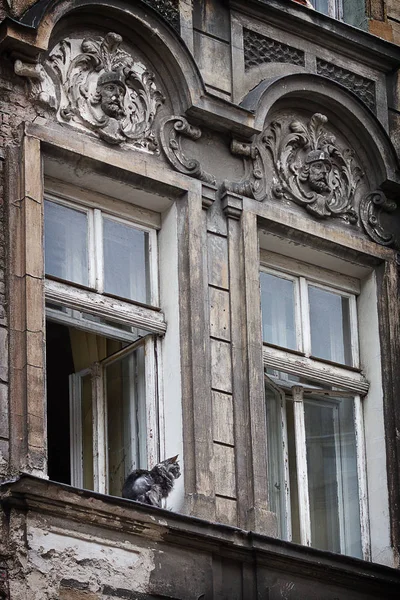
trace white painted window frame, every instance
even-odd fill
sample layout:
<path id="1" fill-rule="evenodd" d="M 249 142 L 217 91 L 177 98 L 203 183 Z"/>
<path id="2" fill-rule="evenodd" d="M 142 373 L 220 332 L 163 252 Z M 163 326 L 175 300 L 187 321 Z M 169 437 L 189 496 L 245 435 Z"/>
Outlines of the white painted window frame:
<path id="1" fill-rule="evenodd" d="M 156 307 L 159 305 L 159 294 L 157 260 L 157 230 L 136 222 L 134 218 L 123 217 L 118 217 L 112 212 L 108 212 L 103 204 L 88 206 L 72 200 L 57 196 L 52 193 L 46 192 L 45 199 L 55 203 L 81 212 L 85 212 L 88 216 L 88 269 L 89 287 L 98 293 L 104 294 L 104 268 L 103 245 L 103 217 L 132 227 L 138 230 L 146 232 L 149 236 L 149 258 L 150 298 L 150 305 Z M 127 299 L 130 302 L 135 300 Z M 71 283 L 66 280 L 66 283 Z"/>
<path id="2" fill-rule="evenodd" d="M 335 18 L 339 20 L 343 20 L 343 0 L 328 0 L 328 16 Z"/>
<path id="3" fill-rule="evenodd" d="M 353 397 L 360 510 L 361 540 L 364 561 L 371 559 L 368 509 L 366 469 L 366 457 L 363 422 L 362 397 L 368 393 L 369 383 L 357 368 L 359 364 L 359 355 L 356 296 L 360 291 L 360 284 L 358 280 L 266 251 L 262 250 L 260 271 L 279 275 L 286 274 L 299 278 L 302 329 L 303 335 L 302 343 L 303 355 L 263 343 L 263 358 L 264 368 L 276 370 L 315 381 L 316 385 L 321 384 L 332 386 L 334 390 L 330 391 L 320 390 L 296 384 L 291 387 L 286 377 L 283 381 L 276 381 L 273 376 L 265 376 L 269 384 L 279 388 L 282 394 L 289 391 L 293 397 L 298 489 L 301 544 L 311 546 L 311 529 L 304 415 L 304 395 L 318 393 L 319 396 L 336 397 Z M 351 349 L 354 367 L 333 364 L 312 358 L 309 319 L 308 292 L 308 284 L 339 294 L 350 299 Z M 285 497 L 284 498 L 286 531 L 282 533 L 287 540 L 292 540 L 290 487 L 289 472 L 286 467 L 283 473 Z M 281 410 L 283 464 L 288 466 L 286 400 L 280 402 Z M 341 531 L 341 545 L 344 549 L 343 534 Z"/>
<path id="4" fill-rule="evenodd" d="M 113 210 L 108 212 L 106 203 L 87 203 L 45 192 L 46 199 L 88 214 L 89 281 L 91 289 L 50 278 L 45 279 L 45 297 L 47 305 L 56 305 L 62 307 L 63 311 L 46 306 L 46 317 L 52 321 L 127 342 L 129 345 L 116 354 L 108 357 L 71 377 L 70 398 L 71 483 L 79 488 L 83 486 L 82 423 L 81 417 L 80 378 L 90 374 L 92 383 L 93 417 L 93 457 L 94 491 L 108 494 L 108 470 L 106 446 L 107 434 L 107 410 L 105 394 L 105 366 L 144 345 L 145 363 L 145 421 L 144 428 L 147 432 L 145 441 L 147 464 L 136 467 L 154 466 L 159 460 L 163 433 L 164 415 L 161 372 L 161 337 L 166 333 L 165 317 L 158 307 L 159 301 L 157 235 L 158 226 L 150 227 L 135 220 L 136 211 L 143 221 L 143 210 L 137 211 L 133 205 L 128 206 L 123 217 L 118 217 Z M 103 214 L 113 220 L 132 226 L 149 234 L 149 257 L 151 305 L 109 296 L 103 293 L 103 253 L 102 224 Z M 123 324 L 135 329 L 145 330 L 148 334 L 138 339 L 137 333 L 115 328 L 111 324 L 97 323 L 83 318 L 82 313 L 87 313 L 108 321 Z M 155 219 L 149 214 L 149 222 Z M 126 213 L 132 213 L 131 219 Z"/>

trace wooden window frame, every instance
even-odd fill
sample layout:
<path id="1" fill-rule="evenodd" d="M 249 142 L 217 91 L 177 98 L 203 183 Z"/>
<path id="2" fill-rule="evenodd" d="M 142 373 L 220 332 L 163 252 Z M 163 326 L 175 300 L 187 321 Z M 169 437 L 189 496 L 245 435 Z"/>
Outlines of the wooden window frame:
<path id="1" fill-rule="evenodd" d="M 311 527 L 307 469 L 306 442 L 304 416 L 304 396 L 316 394 L 324 396 L 340 397 L 347 396 L 354 399 L 354 420 L 356 444 L 362 554 L 364 560 L 370 560 L 371 552 L 368 512 L 366 468 L 366 454 L 364 436 L 362 402 L 361 398 L 368 393 L 369 383 L 359 370 L 359 356 L 356 301 L 355 294 L 360 292 L 360 284 L 358 280 L 327 270 L 281 256 L 268 251 L 261 250 L 260 255 L 261 260 L 260 271 L 277 275 L 297 277 L 299 281 L 301 310 L 302 352 L 295 352 L 263 342 L 263 359 L 264 369 L 272 369 L 297 376 L 306 378 L 321 384 L 332 386 L 334 391 L 319 390 L 296 384 L 290 387 L 290 381 L 278 382 L 265 375 L 266 383 L 281 395 L 280 403 L 281 409 L 280 419 L 282 427 L 281 435 L 284 488 L 284 510 L 283 521 L 285 525 L 284 537 L 291 542 L 291 512 L 290 485 L 288 467 L 288 451 L 286 413 L 286 392 L 292 394 L 295 426 L 296 466 L 297 472 L 300 526 L 300 537 L 302 545 L 311 546 Z M 351 349 L 354 366 L 338 365 L 312 357 L 309 321 L 308 288 L 309 284 L 350 298 Z M 341 531 L 341 544 L 343 549 L 343 536 Z"/>
<path id="2" fill-rule="evenodd" d="M 77 198 L 73 200 L 58 196 L 53 190 L 50 194 L 45 187 L 44 199 L 88 214 L 89 290 L 64 280 L 60 281 L 46 276 L 45 283 L 45 304 L 57 305 L 68 309 L 66 313 L 46 306 L 46 317 L 53 321 L 85 330 L 110 335 L 115 339 L 130 341 L 131 335 L 109 325 L 97 324 L 81 318 L 81 313 L 88 313 L 97 317 L 136 328 L 145 330 L 150 333 L 121 350 L 122 354 L 128 354 L 144 344 L 145 350 L 146 389 L 145 398 L 146 431 L 153 433 L 146 435 L 146 449 L 147 465 L 141 464 L 142 469 L 159 461 L 160 452 L 158 410 L 160 385 L 158 379 L 162 374 L 157 370 L 156 355 L 158 347 L 157 337 L 166 333 L 166 325 L 164 317 L 158 306 L 159 301 L 157 251 L 157 229 L 135 222 L 135 207 L 131 204 L 125 212 L 131 212 L 130 218 L 117 216 L 108 211 L 106 202 L 89 206 Z M 109 218 L 118 222 L 131 225 L 149 234 L 149 264 L 151 305 L 147 306 L 141 303 L 111 296 L 104 292 L 103 277 L 103 253 L 102 218 Z M 108 493 L 108 465 L 106 449 L 107 439 L 107 406 L 104 388 L 105 375 L 104 368 L 116 359 L 115 355 L 104 359 L 84 371 L 91 377 L 93 404 L 93 457 L 94 491 L 101 493 Z M 83 486 L 81 440 L 77 439 L 82 429 L 79 398 L 74 383 L 70 394 L 71 458 L 71 483 L 79 488 Z"/>

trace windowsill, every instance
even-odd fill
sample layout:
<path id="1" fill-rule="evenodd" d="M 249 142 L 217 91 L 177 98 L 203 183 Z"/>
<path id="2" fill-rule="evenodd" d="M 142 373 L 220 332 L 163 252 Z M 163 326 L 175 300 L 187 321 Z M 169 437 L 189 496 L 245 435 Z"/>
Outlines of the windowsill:
<path id="1" fill-rule="evenodd" d="M 92 292 L 106 298 L 116 299 L 132 305 L 141 307 L 155 311 L 162 312 L 160 307 L 141 302 L 114 294 L 108 293 L 104 293 L 98 292 L 95 288 L 91 287 L 54 276 L 46 274 L 46 280 L 54 281 L 63 284 L 68 285 L 74 288 Z"/>
<path id="2" fill-rule="evenodd" d="M 7 511 L 11 508 L 24 512 L 37 528 L 40 522 L 34 517 L 47 515 L 41 527 L 51 529 L 52 517 L 57 525 L 58 519 L 64 520 L 64 535 L 68 529 L 65 521 L 70 521 L 71 531 L 77 531 L 77 523 L 102 529 L 102 537 L 107 540 L 107 531 L 123 532 L 125 538 L 131 535 L 142 538 L 140 544 L 143 548 L 143 538 L 147 538 L 149 546 L 153 548 L 155 539 L 160 551 L 165 541 L 164 551 L 168 552 L 168 544 L 173 543 L 176 551 L 209 553 L 211 559 L 218 547 L 218 554 L 229 553 L 231 559 L 257 564 L 263 561 L 263 568 L 285 570 L 286 575 L 301 578 L 313 577 L 313 585 L 327 586 L 340 583 L 353 592 L 369 590 L 372 596 L 374 587 L 386 597 L 394 597 L 400 583 L 400 572 L 392 568 L 354 558 L 318 550 L 226 525 L 213 522 L 120 498 L 80 489 L 24 474 L 17 479 L 0 484 L 0 503 Z"/>
<path id="3" fill-rule="evenodd" d="M 273 344 L 265 342 L 263 342 L 263 346 L 268 348 L 285 351 L 285 352 L 289 352 L 291 354 L 304 357 L 306 356 L 304 352 L 299 351 L 289 348 Z"/>

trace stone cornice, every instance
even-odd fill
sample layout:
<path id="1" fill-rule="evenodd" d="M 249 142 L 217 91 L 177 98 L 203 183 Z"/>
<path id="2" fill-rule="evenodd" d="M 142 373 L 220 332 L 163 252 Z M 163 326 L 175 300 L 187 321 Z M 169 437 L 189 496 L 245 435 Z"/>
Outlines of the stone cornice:
<path id="1" fill-rule="evenodd" d="M 389 73 L 393 70 L 400 67 L 400 47 L 369 33 L 296 3 L 289 0 L 229 0 L 229 4 L 232 9 L 244 15 L 253 17 L 282 29 L 292 34 L 298 35 L 315 44 L 321 45 L 337 53 L 340 48 L 340 53 L 369 66 L 385 73 Z"/>
<path id="2" fill-rule="evenodd" d="M 390 568 L 347 557 L 300 546 L 251 532 L 126 500 L 72 487 L 23 474 L 19 479 L 3 483 L 0 487 L 0 505 L 6 514 L 12 509 L 28 514 L 28 519 L 45 514 L 47 526 L 51 526 L 51 517 L 70 522 L 73 531 L 75 522 L 103 529 L 122 532 L 162 543 L 178 545 L 184 548 L 198 549 L 202 552 L 214 552 L 241 560 L 252 561 L 289 572 L 318 580 L 352 586 L 353 591 L 383 586 L 386 591 L 395 591 L 400 583 L 400 572 Z"/>

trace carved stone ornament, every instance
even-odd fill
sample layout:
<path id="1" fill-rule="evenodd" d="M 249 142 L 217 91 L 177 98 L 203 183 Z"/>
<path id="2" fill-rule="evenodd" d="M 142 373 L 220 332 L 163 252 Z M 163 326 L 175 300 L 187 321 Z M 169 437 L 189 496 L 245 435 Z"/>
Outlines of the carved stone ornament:
<path id="1" fill-rule="evenodd" d="M 381 217 L 382 213 L 391 213 L 395 211 L 397 207 L 396 202 L 389 200 L 380 189 L 370 193 L 361 200 L 360 207 L 360 218 L 363 226 L 367 234 L 376 242 L 382 245 L 399 247 L 398 240 L 396 240 L 394 234 L 386 231 L 381 222 Z"/>
<path id="2" fill-rule="evenodd" d="M 47 90 L 52 85 L 54 93 L 44 92 L 56 98 L 57 119 L 63 123 L 67 123 L 84 130 L 89 130 L 110 144 L 125 144 L 154 152 L 158 150 L 158 145 L 153 128 L 154 119 L 158 109 L 165 99 L 156 86 L 153 74 L 141 63 L 120 47 L 123 41 L 121 36 L 111 32 L 102 38 L 66 39 L 57 44 L 42 66 L 37 65 L 38 79 L 45 81 Z M 31 78 L 36 77 L 29 70 L 27 65 L 15 64 L 16 73 Z"/>
<path id="3" fill-rule="evenodd" d="M 258 147 L 254 144 L 249 144 L 233 140 L 231 144 L 231 151 L 233 155 L 243 156 L 244 162 L 245 174 L 241 181 L 235 182 L 226 180 L 223 182 L 222 191 L 227 191 L 253 198 L 259 201 L 264 200 L 266 193 L 266 182 L 264 165 Z"/>
<path id="4" fill-rule="evenodd" d="M 197 142 L 202 134 L 201 130 L 197 127 L 190 125 L 184 117 L 172 116 L 163 120 L 161 124 L 161 140 L 162 148 L 170 164 L 178 171 L 186 175 L 194 177 L 212 185 L 216 185 L 216 178 L 212 175 L 204 170 L 199 161 L 186 155 L 182 147 L 182 136 Z"/>
<path id="5" fill-rule="evenodd" d="M 341 149 L 336 142 L 334 135 L 326 130 L 325 126 L 328 121 L 326 116 L 316 112 L 306 124 L 299 120 L 294 120 L 288 123 L 283 120 L 274 120 L 264 133 L 263 142 L 271 155 L 275 174 L 272 187 L 272 193 L 275 198 L 292 201 L 305 208 L 318 218 L 338 217 L 352 224 L 357 223 L 358 218 L 354 203 L 355 192 L 363 174 L 359 167 L 355 166 L 352 152 L 348 149 Z"/>

